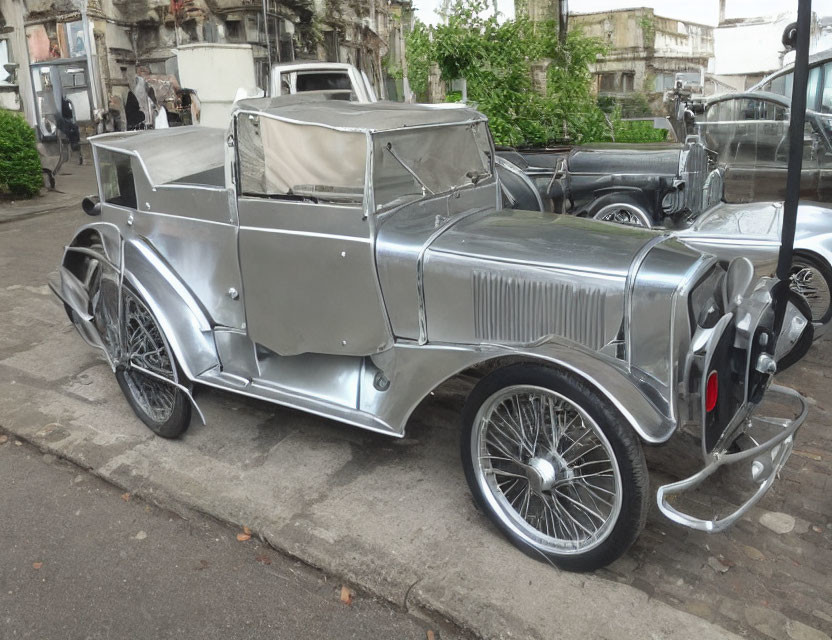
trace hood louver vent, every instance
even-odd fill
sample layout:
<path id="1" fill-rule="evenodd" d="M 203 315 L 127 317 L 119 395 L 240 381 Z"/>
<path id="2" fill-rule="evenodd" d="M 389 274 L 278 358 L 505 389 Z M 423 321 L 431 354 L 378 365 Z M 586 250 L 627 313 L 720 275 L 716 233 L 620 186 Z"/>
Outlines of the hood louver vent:
<path id="1" fill-rule="evenodd" d="M 604 335 L 604 314 L 605 294 L 599 290 L 588 290 L 563 283 L 534 281 L 509 277 L 488 272 L 475 271 L 473 275 L 475 336 L 484 341 L 502 343 L 529 344 L 554 335 L 579 343 L 594 350 L 600 349 L 606 342 Z"/>

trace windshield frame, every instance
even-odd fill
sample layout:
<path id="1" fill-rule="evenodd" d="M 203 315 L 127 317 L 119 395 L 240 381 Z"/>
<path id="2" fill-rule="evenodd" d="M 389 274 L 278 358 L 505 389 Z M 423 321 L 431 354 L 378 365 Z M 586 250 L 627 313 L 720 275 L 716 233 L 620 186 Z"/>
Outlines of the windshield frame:
<path id="1" fill-rule="evenodd" d="M 398 129 L 370 131 L 367 178 L 369 195 L 367 214 L 382 214 L 407 204 L 423 200 L 441 197 L 460 190 L 476 187 L 477 185 L 489 183 L 495 176 L 494 164 L 495 152 L 492 138 L 485 117 L 463 121 L 410 126 Z M 381 205 L 376 206 L 375 163 L 375 153 L 389 153 L 383 144 L 378 144 L 383 137 L 410 132 L 415 130 L 444 129 L 448 127 L 464 127 L 472 129 L 471 133 L 479 150 L 487 159 L 486 173 L 480 175 L 478 179 L 440 191 L 434 192 L 423 186 L 423 193 L 406 198 L 397 198 Z M 395 159 L 408 173 L 414 173 L 407 157 L 401 157 L 396 154 Z M 482 140 L 478 140 L 473 130 L 477 126 L 484 127 Z M 421 176 L 415 179 L 422 182 Z"/>

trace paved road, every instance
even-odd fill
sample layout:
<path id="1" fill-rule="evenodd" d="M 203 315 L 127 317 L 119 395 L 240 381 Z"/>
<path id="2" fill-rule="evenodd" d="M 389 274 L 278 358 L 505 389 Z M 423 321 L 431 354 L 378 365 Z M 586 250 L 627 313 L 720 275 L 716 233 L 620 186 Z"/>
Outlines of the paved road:
<path id="1" fill-rule="evenodd" d="M 206 389 L 198 398 L 209 424 L 194 422 L 184 438 L 170 443 L 155 437 L 132 415 L 106 365 L 77 336 L 44 284 L 75 227 L 89 219 L 73 207 L 36 218 L 0 224 L 0 425 L 92 469 L 115 484 L 164 503 L 198 508 L 226 521 L 249 524 L 276 547 L 335 574 L 347 576 L 396 603 L 437 611 L 481 631 L 485 636 L 552 637 L 553 629 L 564 637 L 609 638 L 722 638 L 734 634 L 779 640 L 829 640 L 832 630 L 832 398 L 828 391 L 832 376 L 832 341 L 817 345 L 806 359 L 781 379 L 811 397 L 813 404 L 808 423 L 798 435 L 796 451 L 772 492 L 731 531 L 714 537 L 676 527 L 652 509 L 645 532 L 631 551 L 608 569 L 590 576 L 565 574 L 525 557 L 504 541 L 473 506 L 458 462 L 458 413 L 467 388 L 461 380 L 445 386 L 416 409 L 404 440 L 394 440 L 268 404 Z M 653 487 L 680 470 L 680 458 L 672 450 L 650 449 Z M 736 486 L 730 476 L 718 476 L 712 493 L 702 496 L 703 507 L 720 509 L 737 500 Z"/>
<path id="2" fill-rule="evenodd" d="M 349 606 L 340 601 L 341 585 L 261 544 L 256 538 L 242 542 L 235 539 L 238 532 L 201 516 L 186 520 L 128 495 L 71 464 L 42 454 L 29 445 L 17 446 L 13 437 L 0 446 L 0 636 L 5 640 L 17 638 L 62 639 L 148 638 L 253 639 L 426 639 L 428 628 L 440 633 L 434 626 L 358 593 Z M 459 637 L 445 630 L 441 638 Z"/>

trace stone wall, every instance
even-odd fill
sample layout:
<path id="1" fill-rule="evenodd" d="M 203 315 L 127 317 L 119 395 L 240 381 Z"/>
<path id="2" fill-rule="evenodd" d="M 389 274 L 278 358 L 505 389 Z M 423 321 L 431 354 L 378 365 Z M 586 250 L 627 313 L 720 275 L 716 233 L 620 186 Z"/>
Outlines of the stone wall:
<path id="1" fill-rule="evenodd" d="M 609 48 L 608 53 L 598 59 L 592 70 L 595 74 L 596 90 L 599 94 L 619 98 L 638 93 L 644 94 L 657 116 L 661 111 L 661 99 L 665 90 L 672 88 L 675 74 L 681 72 L 703 72 L 714 55 L 714 36 L 712 27 L 659 16 L 650 8 L 638 8 L 569 15 L 569 30 L 581 29 L 585 35 L 600 38 Z"/>

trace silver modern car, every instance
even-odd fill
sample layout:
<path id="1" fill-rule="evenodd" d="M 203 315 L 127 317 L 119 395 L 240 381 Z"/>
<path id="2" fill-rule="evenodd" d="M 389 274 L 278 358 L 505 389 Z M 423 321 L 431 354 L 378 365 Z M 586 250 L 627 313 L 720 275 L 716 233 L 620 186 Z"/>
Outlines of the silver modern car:
<path id="1" fill-rule="evenodd" d="M 716 532 L 736 521 L 767 491 L 787 459 L 808 406 L 797 392 L 770 384 L 777 367 L 798 356 L 813 331 L 804 311 L 792 300 L 775 332 L 775 300 L 788 291 L 773 279 L 756 279 L 751 262 L 739 257 L 725 270 L 716 258 L 685 245 L 669 234 L 543 212 L 504 209 L 486 118 L 475 110 L 379 103 L 316 102 L 296 97 L 245 101 L 236 106 L 229 131 L 188 128 L 93 137 L 100 201 L 88 198 L 84 208 L 98 219 L 76 231 L 50 284 L 84 339 L 104 352 L 133 410 L 157 435 L 175 438 L 186 429 L 196 405 L 191 392 L 195 385 L 214 387 L 296 408 L 399 438 L 416 406 L 448 378 L 467 371 L 479 377 L 463 408 L 462 463 L 476 502 L 504 534 L 525 552 L 569 570 L 593 570 L 618 558 L 638 536 L 648 512 L 650 493 L 643 446 L 663 444 L 685 428 L 699 439 L 689 454 L 703 458 L 701 472 L 658 489 L 658 506 L 676 523 Z M 748 500 L 720 518 L 687 512 L 678 499 L 724 465 L 734 465 L 750 485 Z M 762 399 L 778 399 L 792 411 L 783 420 L 758 415 Z"/>

